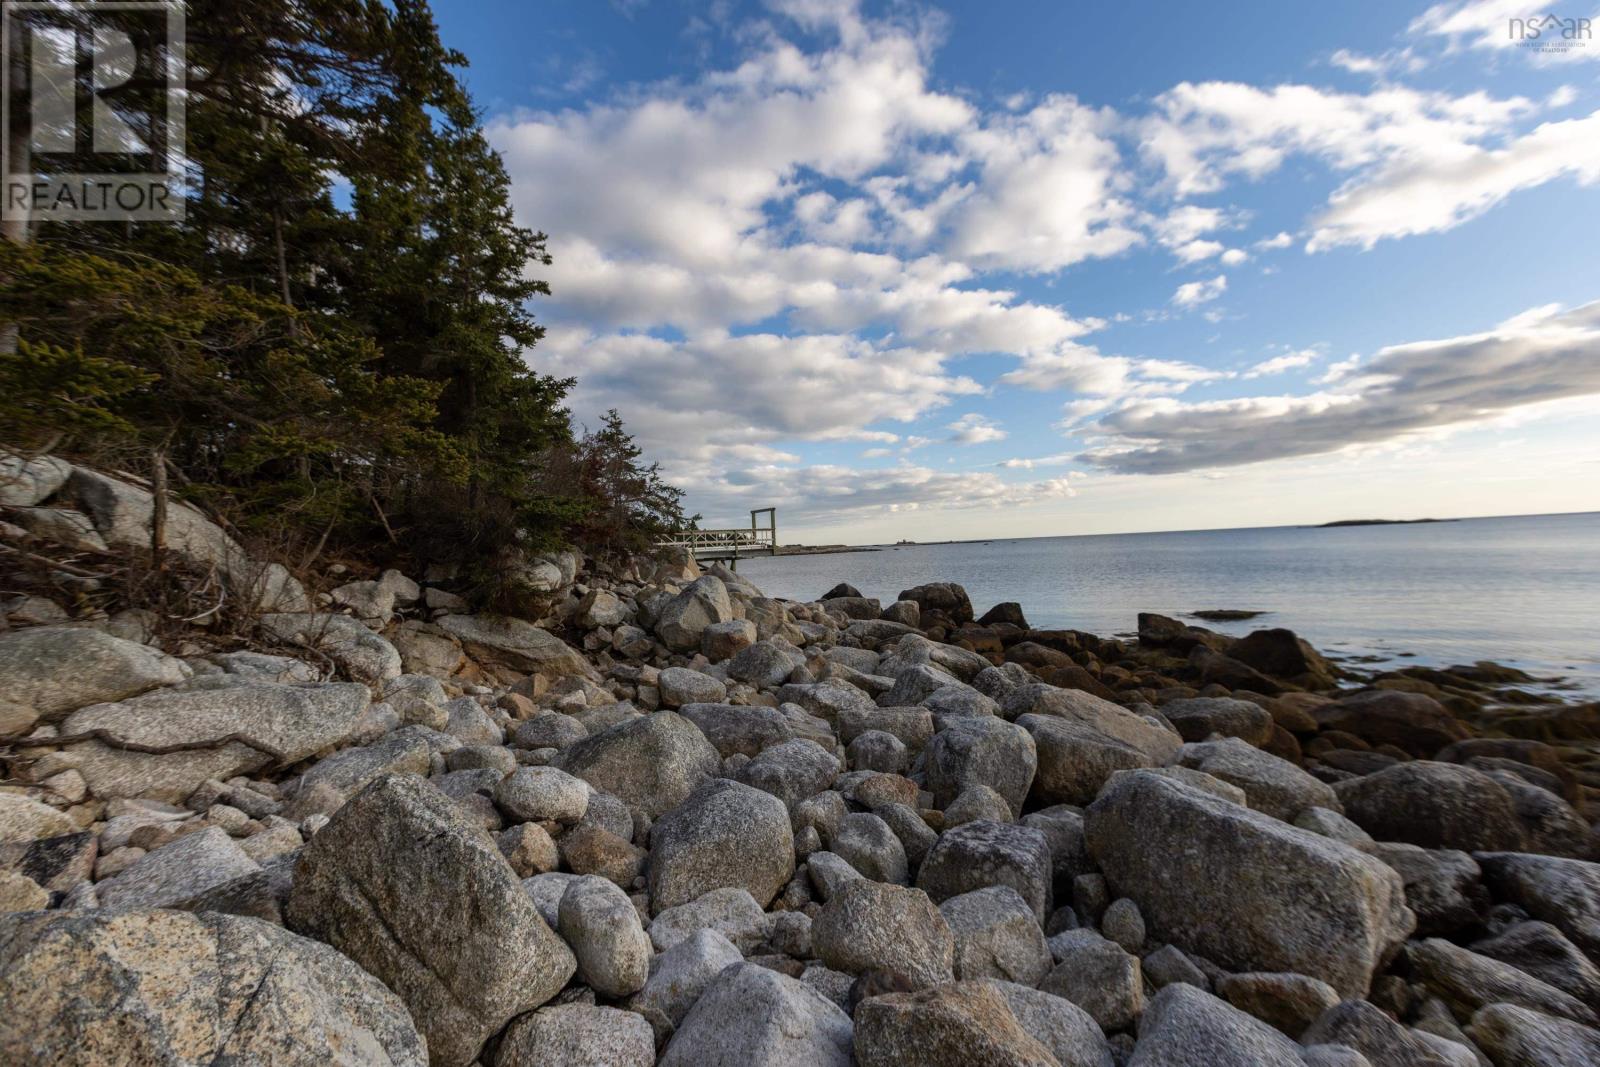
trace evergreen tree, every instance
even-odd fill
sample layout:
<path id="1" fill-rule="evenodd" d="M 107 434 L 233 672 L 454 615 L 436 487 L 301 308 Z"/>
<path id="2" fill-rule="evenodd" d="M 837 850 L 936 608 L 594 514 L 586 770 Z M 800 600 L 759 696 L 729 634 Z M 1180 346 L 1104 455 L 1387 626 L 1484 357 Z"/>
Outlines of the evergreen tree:
<path id="1" fill-rule="evenodd" d="M 0 396 L 0 445 L 63 437 L 81 453 L 155 448 L 172 462 L 182 489 L 292 538 L 372 551 L 374 543 L 425 560 L 483 559 L 513 570 L 533 551 L 572 536 L 611 546 L 645 544 L 647 531 L 679 519 L 676 493 L 645 465 L 614 412 L 600 433 L 575 442 L 564 400 L 573 382 L 540 374 L 524 361 L 544 334 L 528 305 L 550 289 L 529 272 L 550 262 L 544 235 L 516 224 L 507 175 L 457 74 L 465 58 L 444 46 L 426 0 L 190 0 L 187 49 L 190 176 L 183 224 L 43 224 L 32 249 L 9 246 L 0 259 L 0 327 L 20 339 L 0 359 L 0 384 L 34 375 L 40 386 Z M 116 90 L 130 105 L 157 91 L 154 70 Z"/>

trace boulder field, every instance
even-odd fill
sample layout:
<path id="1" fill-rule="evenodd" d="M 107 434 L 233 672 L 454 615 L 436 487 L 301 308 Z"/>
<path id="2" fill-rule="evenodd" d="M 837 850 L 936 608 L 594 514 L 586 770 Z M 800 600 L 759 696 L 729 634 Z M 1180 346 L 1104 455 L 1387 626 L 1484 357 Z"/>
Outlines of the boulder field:
<path id="1" fill-rule="evenodd" d="M 474 614 L 452 585 L 384 571 L 310 594 L 283 574 L 250 647 L 217 647 L 202 632 L 157 640 L 122 617 L 80 616 L 37 595 L 0 600 L 0 1064 L 586 1065 L 1028 1067 L 1575 1067 L 1600 1063 L 1600 868 L 1590 816 L 1597 781 L 1582 707 L 1566 706 L 1545 734 L 1514 672 L 1483 667 L 1356 678 L 1286 629 L 1233 638 L 1163 616 L 1140 616 L 1137 639 L 1029 628 L 1017 604 L 978 614 L 960 585 L 934 581 L 883 605 L 845 585 L 808 604 L 769 597 L 736 573 L 689 562 L 600 564 L 569 553 L 549 559 L 550 612 L 527 620 Z M 83 519 L 30 525 L 129 544 L 146 514 L 137 487 L 42 464 L 19 507 L 69 510 Z M 185 514 L 181 546 L 244 583 L 261 572 L 198 513 Z"/>

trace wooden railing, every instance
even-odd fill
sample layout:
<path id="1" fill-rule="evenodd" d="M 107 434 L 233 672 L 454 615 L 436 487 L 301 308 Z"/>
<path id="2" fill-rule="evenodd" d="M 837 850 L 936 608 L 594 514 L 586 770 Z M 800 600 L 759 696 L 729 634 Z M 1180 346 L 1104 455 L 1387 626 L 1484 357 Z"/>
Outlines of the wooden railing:
<path id="1" fill-rule="evenodd" d="M 657 547 L 674 547 L 687 549 L 697 559 L 736 559 L 742 556 L 775 554 L 777 546 L 775 508 L 753 510 L 750 528 L 698 529 L 676 531 L 657 541 Z M 766 526 L 759 526 L 756 518 L 764 514 L 769 518 Z"/>

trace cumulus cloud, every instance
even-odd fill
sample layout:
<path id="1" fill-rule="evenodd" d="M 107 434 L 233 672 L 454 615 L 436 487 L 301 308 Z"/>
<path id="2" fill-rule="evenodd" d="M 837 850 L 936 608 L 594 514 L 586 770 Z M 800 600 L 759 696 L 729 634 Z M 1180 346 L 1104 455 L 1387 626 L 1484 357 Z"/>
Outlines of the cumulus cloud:
<path id="1" fill-rule="evenodd" d="M 1600 110 L 1585 118 L 1545 123 L 1497 148 L 1461 144 L 1450 152 L 1416 158 L 1396 158 L 1370 176 L 1334 192 L 1326 209 L 1315 218 L 1308 250 L 1316 251 L 1340 245 L 1370 247 L 1381 239 L 1448 230 L 1487 211 L 1517 191 L 1569 176 L 1583 185 L 1600 181 Z"/>
<path id="2" fill-rule="evenodd" d="M 1173 294 L 1172 303 L 1180 307 L 1191 308 L 1217 299 L 1227 290 L 1227 279 L 1225 275 L 1218 275 L 1213 278 L 1181 284 Z"/>
<path id="3" fill-rule="evenodd" d="M 1088 108 L 1069 96 L 1050 96 L 1022 115 L 996 115 L 961 137 L 960 148 L 977 162 L 978 178 L 974 191 L 950 210 L 948 253 L 979 266 L 1031 271 L 1052 271 L 1086 259 L 1116 255 L 1143 240 L 1132 224 L 1134 208 L 1117 193 L 1127 182 L 1120 174 L 1120 152 L 1108 134 L 1114 123 L 1114 115 Z"/>
<path id="4" fill-rule="evenodd" d="M 1310 251 L 1345 245 L 1370 247 L 1379 240 L 1447 230 L 1478 216 L 1516 192 L 1566 177 L 1588 185 L 1600 178 L 1600 111 L 1583 118 L 1546 123 L 1521 133 L 1517 125 L 1542 108 L 1568 104 L 1559 93 L 1542 104 L 1523 97 L 1496 98 L 1482 92 L 1453 95 L 1384 84 L 1368 93 L 1339 93 L 1301 84 L 1266 88 L 1234 83 L 1182 83 L 1157 98 L 1155 113 L 1139 121 L 1142 153 L 1161 168 L 1178 196 L 1215 192 L 1235 178 L 1258 179 L 1276 170 L 1293 154 L 1308 155 L 1349 176 L 1311 221 Z"/>
<path id="5" fill-rule="evenodd" d="M 1093 429 L 1107 440 L 1081 457 L 1087 463 L 1119 473 L 1165 474 L 1332 452 L 1473 424 L 1533 405 L 1600 394 L 1600 301 L 1562 312 L 1550 306 L 1533 309 L 1483 333 L 1386 347 L 1342 380 L 1342 389 L 1301 396 L 1269 396 L 1186 403 L 1168 397 L 1136 401 L 1099 418 Z"/>
<path id="6" fill-rule="evenodd" d="M 762 466 L 732 472 L 721 486 L 707 486 L 702 496 L 709 501 L 708 515 L 733 515 L 749 507 L 776 506 L 793 522 L 838 522 L 884 514 L 923 511 L 1020 508 L 1076 497 L 1076 490 L 1065 476 L 1021 483 L 1007 481 L 991 471 L 965 472 L 941 471 L 924 466 L 902 465 L 881 469 L 866 469 L 834 465 L 814 465 L 805 467 Z"/>
<path id="7" fill-rule="evenodd" d="M 1459 96 L 1386 85 L 1367 93 L 1338 93 L 1306 85 L 1255 86 L 1228 82 L 1183 83 L 1157 97 L 1153 114 L 1139 121 L 1142 153 L 1162 168 L 1172 189 L 1182 197 L 1220 190 L 1230 177 L 1259 178 L 1278 169 L 1292 153 L 1316 156 L 1339 170 L 1356 170 L 1400 158 L 1445 157 L 1506 128 L 1512 121 L 1537 107 L 1525 98 L 1496 99 L 1480 92 Z"/>
<path id="8" fill-rule="evenodd" d="M 1059 392 L 1066 430 L 1143 406 L 1187 410 L 1175 398 L 1198 383 L 1232 376 L 1189 363 L 1112 354 L 1091 335 L 1129 317 L 1043 298 L 1043 288 L 1016 275 L 1047 275 L 1151 245 L 1208 277 L 1180 285 L 1160 318 L 1180 318 L 1177 308 L 1219 319 L 1230 270 L 1304 238 L 1314 250 L 1440 230 L 1459 224 L 1523 189 L 1558 179 L 1594 181 L 1597 116 L 1532 128 L 1530 115 L 1568 104 L 1562 93 L 1541 102 L 1384 85 L 1381 71 L 1366 70 L 1367 59 L 1346 54 L 1339 65 L 1381 75 L 1371 92 L 1340 93 L 1304 85 L 1183 84 L 1121 113 L 1064 94 L 1020 94 L 998 103 L 934 83 L 933 50 L 941 47 L 942 20 L 901 5 L 867 18 L 853 0 L 768 0 L 766 17 L 740 22 L 726 38 L 738 44 L 738 59 L 684 79 L 634 85 L 580 108 L 505 112 L 486 125 L 505 158 L 519 219 L 551 233 L 553 300 L 540 304 L 548 339 L 531 356 L 541 369 L 580 380 L 572 408 L 583 417 L 616 406 L 697 509 L 774 493 L 838 494 L 851 473 L 808 478 L 799 455 L 813 442 L 855 442 L 881 460 L 913 449 L 999 440 L 1006 431 L 974 415 L 950 422 L 938 413 L 961 398 L 986 392 L 960 362 L 974 356 L 991 388 Z M 1343 184 L 1292 235 L 1245 233 L 1251 214 L 1232 203 L 1198 204 L 1195 199 L 1271 174 L 1299 154 L 1320 163 Z M 1001 493 L 990 482 L 898 465 L 862 507 L 905 505 L 896 494 L 927 487 L 930 503 Z M 1356 368 L 1324 380 L 1330 396 L 1353 395 Z M 930 436 L 904 436 L 883 427 L 926 419 L 917 429 Z M 1138 171 L 1141 159 L 1156 168 L 1155 184 Z M 1107 448 L 1134 447 L 1108 430 Z"/>
<path id="9" fill-rule="evenodd" d="M 963 445 L 974 445 L 994 442 L 1005 439 L 1008 435 L 1000 426 L 984 416 L 969 412 L 947 426 L 953 433 L 951 440 L 955 443 Z"/>

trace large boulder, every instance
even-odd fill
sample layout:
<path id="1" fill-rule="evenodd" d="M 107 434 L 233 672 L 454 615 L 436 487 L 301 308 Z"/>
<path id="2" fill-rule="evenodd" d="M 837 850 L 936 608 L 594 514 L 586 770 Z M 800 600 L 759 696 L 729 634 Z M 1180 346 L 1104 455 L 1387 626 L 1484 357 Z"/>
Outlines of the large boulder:
<path id="1" fill-rule="evenodd" d="M 465 1065 L 477 1058 L 484 1042 L 515 1016 L 538 1007 L 557 993 L 577 969 L 574 955 L 546 923 L 490 836 L 428 782 L 411 776 L 389 775 L 376 779 L 338 811 L 301 852 L 286 915 L 289 927 L 329 943 L 398 993 L 420 1025 L 434 1064 Z"/>
<path id="2" fill-rule="evenodd" d="M 1399 842 L 1370 842 L 1358 846 L 1381 860 L 1401 875 L 1405 885 L 1406 903 L 1417 916 L 1417 936 L 1447 934 L 1479 924 L 1488 910 L 1490 897 L 1481 882 L 1482 871 L 1469 854 L 1454 850 L 1431 850 Z"/>
<path id="3" fill-rule="evenodd" d="M 1144 1010 L 1144 988 L 1139 959 L 1114 942 L 1089 928 L 1062 931 L 1050 940 L 1050 947 L 1057 964 L 1039 984 L 1042 990 L 1070 1001 L 1089 1014 L 1104 1030 L 1111 1031 L 1125 1029 L 1133 1023 Z"/>
<path id="4" fill-rule="evenodd" d="M 115 912 L 174 907 L 207 891 L 259 871 L 259 866 L 219 826 L 187 834 L 143 856 L 115 875 L 96 884 L 96 894 L 102 908 Z"/>
<path id="5" fill-rule="evenodd" d="M 830 837 L 830 849 L 866 878 L 874 881 L 900 884 L 906 882 L 909 874 L 909 861 L 902 840 L 883 819 L 873 813 L 851 813 L 842 818 Z"/>
<path id="6" fill-rule="evenodd" d="M 1223 697 L 1196 697 L 1170 701 L 1160 708 L 1162 715 L 1173 724 L 1186 742 L 1203 742 L 1214 733 L 1239 739 L 1253 746 L 1263 745 L 1272 736 L 1273 718 L 1266 709 L 1250 701 Z"/>
<path id="7" fill-rule="evenodd" d="M 598 993 L 608 997 L 623 997 L 641 990 L 648 979 L 653 945 L 643 929 L 639 915 L 628 896 L 617 886 L 603 878 L 586 875 L 568 885 L 560 901 L 558 913 L 558 931 L 576 955 L 579 978 Z"/>
<path id="8" fill-rule="evenodd" d="M 1184 744 L 1176 758 L 1177 766 L 1200 771 L 1242 790 L 1250 807 L 1284 821 L 1293 821 L 1300 812 L 1312 807 L 1340 811 L 1339 802 L 1334 789 L 1286 760 L 1254 747 L 1234 736 L 1219 740 Z"/>
<path id="9" fill-rule="evenodd" d="M 852 975 L 882 969 L 903 975 L 918 989 L 951 981 L 954 941 L 949 924 L 923 891 L 862 879 L 845 883 L 815 916 L 811 932 L 816 955 L 827 967 Z"/>
<path id="10" fill-rule="evenodd" d="M 683 938 L 654 959 L 645 985 L 628 1003 L 629 1008 L 643 1016 L 649 1023 L 658 1039 L 664 1039 L 672 1033 L 707 987 L 729 966 L 743 962 L 743 957 L 738 948 L 722 933 L 713 929 L 700 929 Z"/>
<path id="11" fill-rule="evenodd" d="M 678 713 L 696 726 L 721 756 L 742 755 L 754 757 L 769 748 L 796 738 L 807 738 L 832 745 L 832 736 L 825 721 L 808 714 L 796 705 L 784 705 L 777 708 L 759 705 L 709 704 L 689 704 L 681 707 Z"/>
<path id="12" fill-rule="evenodd" d="M 986 978 L 982 984 L 999 993 L 1023 1030 L 1045 1047 L 1062 1067 L 1113 1067 L 1114 1061 L 1102 1030 L 1090 1015 L 1064 998 L 1017 983 Z"/>
<path id="13" fill-rule="evenodd" d="M 655 623 L 655 633 L 670 650 L 678 652 L 693 652 L 700 647 L 702 633 L 708 626 L 733 620 L 734 613 L 726 585 L 717 576 L 705 575 L 692 582 L 663 606 Z"/>
<path id="14" fill-rule="evenodd" d="M 815 741 L 803 738 L 797 738 L 766 749 L 743 767 L 737 775 L 740 781 L 776 796 L 791 808 L 799 802 L 824 790 L 835 780 L 841 768 L 840 761 Z"/>
<path id="15" fill-rule="evenodd" d="M 1442 704 L 1425 694 L 1390 690 L 1369 690 L 1346 696 L 1313 709 L 1313 714 L 1322 729 L 1353 734 L 1374 745 L 1392 744 L 1416 757 L 1429 758 L 1446 746 L 1469 737 L 1469 731 Z"/>
<path id="16" fill-rule="evenodd" d="M 339 666 L 351 680 L 377 686 L 404 673 L 402 657 L 394 645 L 353 617 L 333 614 L 284 612 L 261 615 L 259 623 L 265 635 L 279 642 L 317 649 Z"/>
<path id="17" fill-rule="evenodd" d="M 175 685 L 184 681 L 188 673 L 182 662 L 148 646 L 115 637 L 99 629 L 59 626 L 38 626 L 0 634 L 0 699 L 32 712 L 32 720 L 57 721 L 67 713 L 88 705 L 122 700 L 161 686 Z M 31 723 L 13 728 L 13 732 L 25 734 Z"/>
<path id="18" fill-rule="evenodd" d="M 991 716 L 957 719 L 935 735 L 927 751 L 927 779 L 936 807 L 945 808 L 970 786 L 981 785 L 994 789 L 1010 805 L 1012 817 L 1019 815 L 1033 781 L 1037 763 L 1036 745 L 1026 728 Z"/>
<path id="19" fill-rule="evenodd" d="M 468 654 L 483 664 L 501 666 L 519 672 L 549 676 L 594 678 L 594 670 L 582 655 L 549 632 L 521 619 L 487 615 L 446 615 L 436 621 L 443 631 L 461 642 Z"/>
<path id="20" fill-rule="evenodd" d="M 1430 1036 L 1407 1028 L 1372 1003 L 1362 1000 L 1345 1000 L 1327 1009 L 1300 1036 L 1305 1046 L 1344 1046 L 1370 1058 L 1375 1067 L 1450 1067 L 1449 1061 L 1437 1056 L 1429 1041 Z M 1470 1054 L 1456 1063 L 1472 1063 Z"/>
<path id="21" fill-rule="evenodd" d="M 1475 851 L 1515 850 L 1523 846 L 1523 834 L 1512 799 L 1503 786 L 1481 772 L 1465 766 L 1428 761 L 1398 763 L 1371 774 L 1338 783 L 1335 788 L 1347 817 L 1378 840 L 1404 842 L 1432 849 Z"/>
<path id="22" fill-rule="evenodd" d="M 997 990 L 983 983 L 961 982 L 913 993 L 894 993 L 865 1000 L 857 1007 L 855 1019 L 855 1062 L 858 1067 L 970 1067 L 1061 1067 L 1050 1051 L 1023 1028 Z"/>
<path id="23" fill-rule="evenodd" d="M 1150 758 L 1143 750 L 1079 722 L 1051 715 L 1024 714 L 1015 723 L 1027 730 L 1035 742 L 1037 767 L 1031 790 L 1032 802 L 1042 805 L 1065 804 L 1085 805 L 1092 802 L 1111 775 L 1118 771 L 1153 766 Z"/>
<path id="24" fill-rule="evenodd" d="M 970 980 L 991 978 L 1033 987 L 1050 971 L 1052 962 L 1051 952 L 1032 908 L 1011 886 L 998 885 L 948 898 L 938 907 L 955 938 L 954 969 L 956 979 Z"/>
<path id="25" fill-rule="evenodd" d="M 783 640 L 762 640 L 745 647 L 727 661 L 726 667 L 729 677 L 758 689 L 774 688 L 786 680 L 797 667 L 804 663 L 804 655 L 792 645 Z"/>
<path id="26" fill-rule="evenodd" d="M 63 490 L 91 519 L 102 538 L 113 547 L 149 548 L 155 496 L 148 489 L 80 467 L 75 467 Z M 248 557 L 240 545 L 218 526 L 192 507 L 175 500 L 167 503 L 165 545 L 168 550 L 202 565 L 214 566 L 226 577 L 232 578 L 235 571 L 248 564 Z"/>
<path id="27" fill-rule="evenodd" d="M 731 887 L 744 889 L 762 906 L 768 905 L 793 875 L 795 865 L 793 832 L 785 804 L 770 794 L 724 778 L 708 782 L 657 822 L 652 831 L 648 879 L 652 914 L 695 900 L 711 890 Z"/>
<path id="28" fill-rule="evenodd" d="M 1540 773 L 1530 768 L 1519 768 L 1515 771 L 1494 765 L 1479 768 L 1503 788 L 1512 799 L 1513 806 L 1524 833 L 1525 846 L 1528 851 L 1592 859 L 1595 847 L 1591 826 L 1582 815 L 1558 793 L 1559 784 L 1553 781 L 1543 784 L 1535 784 L 1527 779 Z"/>
<path id="29" fill-rule="evenodd" d="M 726 699 L 727 689 L 723 681 L 702 672 L 683 667 L 670 667 L 660 671 L 657 683 L 663 704 L 670 708 L 676 708 L 686 704 L 719 703 Z"/>
<path id="30" fill-rule="evenodd" d="M 1152 936 L 1240 971 L 1293 971 L 1321 979 L 1346 996 L 1365 995 L 1373 973 L 1415 927 L 1398 873 L 1353 848 L 1147 771 L 1131 771 L 1116 777 L 1086 813 L 1085 830 L 1090 854 L 1098 862 L 1114 894 L 1135 900 Z"/>
<path id="31" fill-rule="evenodd" d="M 73 471 L 71 464 L 52 456 L 39 456 L 27 459 L 13 453 L 3 452 L 0 456 L 0 505 L 27 508 L 33 507 L 45 501 L 63 486 Z"/>
<path id="32" fill-rule="evenodd" d="M 508 1026 L 498 1046 L 495 1067 L 517 1067 L 548 1064 L 563 1067 L 650 1067 L 655 1061 L 655 1043 L 650 1024 L 637 1013 L 585 1003 L 567 1003 L 520 1016 Z"/>
<path id="33" fill-rule="evenodd" d="M 1333 688 L 1337 683 L 1337 669 L 1311 645 L 1292 631 L 1284 628 L 1257 629 L 1228 648 L 1228 656 L 1266 675 L 1310 689 L 1320 690 Z"/>
<path id="34" fill-rule="evenodd" d="M 1593 960 L 1600 961 L 1600 864 L 1572 859 L 1517 853 L 1487 853 L 1475 856 L 1483 872 L 1485 881 L 1494 897 L 1519 905 L 1530 917 L 1551 923 Z"/>
<path id="35" fill-rule="evenodd" d="M 460 745 L 455 739 L 422 726 L 406 726 L 387 735 L 372 744 L 344 749 L 315 763 L 301 778 L 300 786 L 286 812 L 288 817 L 299 820 L 314 814 L 331 814 L 374 779 L 388 773 L 407 773 L 425 776 L 429 772 L 434 754 Z"/>
<path id="36" fill-rule="evenodd" d="M 1057 688 L 1040 682 L 1018 686 L 1005 696 L 1001 704 L 1003 718 L 1014 719 L 1027 714 L 1055 716 L 1084 725 L 1132 746 L 1144 753 L 1152 765 L 1160 766 L 1169 763 L 1183 742 L 1177 733 L 1114 703 L 1082 690 Z"/>
<path id="37" fill-rule="evenodd" d="M 957 624 L 973 621 L 974 615 L 972 604 L 966 591 L 960 584 L 949 582 L 934 582 L 902 590 L 896 599 L 900 601 L 910 601 L 917 604 L 921 612 L 939 611 Z"/>
<path id="38" fill-rule="evenodd" d="M 622 722 L 563 749 L 557 765 L 599 790 L 613 795 L 654 819 L 680 805 L 699 786 L 721 770 L 720 755 L 695 725 L 677 713 L 664 711 Z"/>
<path id="39" fill-rule="evenodd" d="M 1490 1058 L 1497 1067 L 1589 1067 L 1600 1062 L 1600 1030 L 1510 1004 L 1495 1004 L 1484 1008 L 1473 1016 L 1466 1033 Z"/>
<path id="40" fill-rule="evenodd" d="M 726 968 L 698 999 L 681 1022 L 659 1062 L 659 1067 L 851 1067 L 852 1020 L 836 1005 L 806 984 L 756 964 L 746 963 Z"/>
<path id="41" fill-rule="evenodd" d="M 1593 1009 L 1600 1011 L 1600 969 L 1552 924 L 1536 921 L 1526 921 L 1515 924 L 1494 937 L 1476 943 L 1471 946 L 1474 952 L 1509 964 L 1528 974 L 1570 994 Z"/>
<path id="42" fill-rule="evenodd" d="M 1438 937 L 1408 946 L 1407 954 L 1414 978 L 1446 1003 L 1458 1017 L 1467 1018 L 1478 1009 L 1494 1003 L 1511 1003 L 1550 1015 L 1563 1017 L 1591 1026 L 1599 1022 L 1593 1010 L 1576 997 L 1508 963 L 1472 952 Z"/>
<path id="43" fill-rule="evenodd" d="M 762 907 L 746 889 L 730 887 L 710 891 L 692 902 L 661 911 L 650 923 L 648 932 L 657 951 L 664 952 L 697 933 L 706 930 L 713 930 L 721 934 L 743 951 L 748 952 L 766 935 L 769 926 L 767 916 Z"/>
<path id="44" fill-rule="evenodd" d="M 1304 1067 L 1297 1044 L 1274 1028 L 1196 987 L 1180 982 L 1165 986 L 1151 1001 L 1139 1023 L 1139 1041 L 1127 1067 Z"/>
<path id="45" fill-rule="evenodd" d="M 369 689 L 358 683 L 334 683 L 306 686 L 271 683 L 247 683 L 215 688 L 163 689 L 115 703 L 93 705 L 72 713 L 60 726 L 62 743 L 71 741 L 74 762 L 94 795 L 103 799 L 142 796 L 181 801 L 208 779 L 222 780 L 266 767 L 292 764 L 347 739 L 371 701 Z"/>
<path id="46" fill-rule="evenodd" d="M 212 913 L 144 911 L 116 916 L 91 912 L 43 912 L 0 918 L 0 1061 L 12 1064 L 74 1064 L 91 1067 L 139 1064 L 253 1063 L 305 1067 L 360 1063 L 393 1067 L 427 1067 L 429 1053 L 401 999 L 354 962 L 329 947 L 259 920 Z"/>
<path id="47" fill-rule="evenodd" d="M 26 843 L 73 833 L 78 827 L 69 815 L 20 793 L 0 792 L 0 842 L 13 843 Z"/>
<path id="48" fill-rule="evenodd" d="M 998 885 L 1010 886 L 1026 901 L 1041 925 L 1049 911 L 1053 861 L 1046 834 L 1032 827 L 980 820 L 967 823 L 943 833 L 925 858 L 918 873 L 917 885 L 938 903 L 972 891 Z"/>

